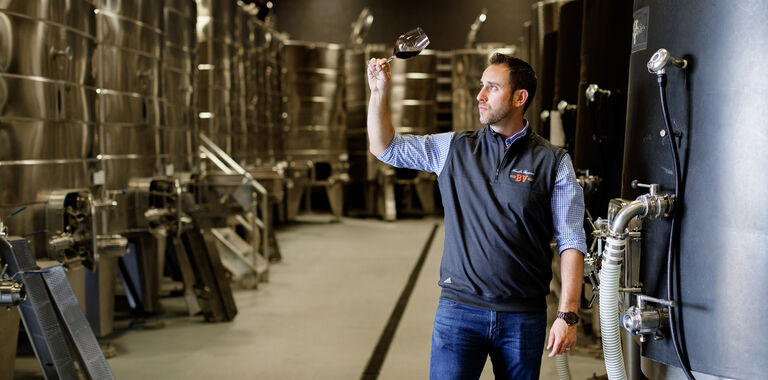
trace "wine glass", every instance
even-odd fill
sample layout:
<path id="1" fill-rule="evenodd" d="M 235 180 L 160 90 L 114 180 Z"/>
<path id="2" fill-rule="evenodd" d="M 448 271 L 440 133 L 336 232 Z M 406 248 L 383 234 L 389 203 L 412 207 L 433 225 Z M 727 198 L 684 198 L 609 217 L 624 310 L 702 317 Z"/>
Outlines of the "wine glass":
<path id="1" fill-rule="evenodd" d="M 387 63 L 391 61 L 395 58 L 406 59 L 411 58 L 416 56 L 429 45 L 430 41 L 425 32 L 419 27 L 418 27 L 401 35 L 396 41 L 392 56 L 387 59 Z"/>

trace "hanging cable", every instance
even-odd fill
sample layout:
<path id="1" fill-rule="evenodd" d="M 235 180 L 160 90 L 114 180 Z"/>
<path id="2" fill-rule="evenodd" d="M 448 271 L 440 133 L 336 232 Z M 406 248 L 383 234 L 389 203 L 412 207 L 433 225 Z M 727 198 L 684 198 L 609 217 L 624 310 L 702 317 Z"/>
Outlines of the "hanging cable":
<path id="1" fill-rule="evenodd" d="M 678 248 L 675 244 L 679 229 L 679 219 L 677 216 L 683 203 L 683 191 L 681 183 L 680 166 L 679 153 L 671 125 L 671 121 L 667 102 L 666 93 L 667 76 L 663 68 L 655 71 L 658 85 L 663 116 L 665 124 L 666 134 L 669 138 L 671 148 L 674 162 L 675 184 L 675 196 L 678 209 L 672 216 L 671 228 L 669 237 L 667 257 L 667 298 L 674 301 L 674 294 L 673 287 L 674 283 L 673 274 L 674 264 L 675 260 L 679 254 Z M 683 349 L 679 337 L 679 333 L 675 317 L 676 313 L 670 310 L 669 317 L 669 323 L 674 349 L 678 360 L 686 376 L 690 380 L 695 380 L 691 370 L 687 354 Z M 687 63 L 681 63 L 683 69 Z M 652 63 L 649 61 L 649 70 Z"/>

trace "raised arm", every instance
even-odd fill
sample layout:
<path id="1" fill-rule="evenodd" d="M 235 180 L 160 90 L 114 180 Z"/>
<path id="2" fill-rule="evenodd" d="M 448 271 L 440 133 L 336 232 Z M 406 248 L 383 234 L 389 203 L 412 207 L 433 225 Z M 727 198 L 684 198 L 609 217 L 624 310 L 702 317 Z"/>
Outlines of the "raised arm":
<path id="1" fill-rule="evenodd" d="M 380 156 L 387 148 L 395 135 L 395 131 L 391 120 L 389 108 L 389 93 L 390 67 L 385 59 L 374 59 L 369 60 L 368 67 L 368 80 L 371 93 L 369 103 L 367 119 L 367 124 L 370 152 L 376 156 Z"/>

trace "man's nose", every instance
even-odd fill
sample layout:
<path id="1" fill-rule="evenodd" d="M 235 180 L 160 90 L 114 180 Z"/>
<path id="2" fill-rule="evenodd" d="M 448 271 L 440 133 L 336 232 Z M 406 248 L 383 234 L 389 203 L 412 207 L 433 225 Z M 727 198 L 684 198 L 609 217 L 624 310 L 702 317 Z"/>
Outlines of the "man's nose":
<path id="1" fill-rule="evenodd" d="M 487 101 L 486 92 L 485 93 L 485 88 L 481 88 L 476 97 L 476 98 L 478 102 L 483 102 Z"/>

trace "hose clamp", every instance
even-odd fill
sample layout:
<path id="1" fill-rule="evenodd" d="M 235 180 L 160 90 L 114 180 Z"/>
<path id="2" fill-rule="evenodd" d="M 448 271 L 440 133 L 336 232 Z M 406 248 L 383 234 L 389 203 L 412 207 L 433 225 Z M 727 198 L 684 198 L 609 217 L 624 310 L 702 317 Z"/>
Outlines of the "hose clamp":
<path id="1" fill-rule="evenodd" d="M 637 198 L 642 201 L 645 207 L 645 211 L 642 218 L 655 219 L 668 216 L 672 211 L 674 204 L 674 196 L 670 194 L 653 195 L 646 194 Z"/>
<path id="2" fill-rule="evenodd" d="M 626 243 L 625 238 L 620 238 L 609 236 L 606 240 L 606 246 L 603 252 L 603 262 L 612 264 L 619 265 L 623 262 Z"/>

